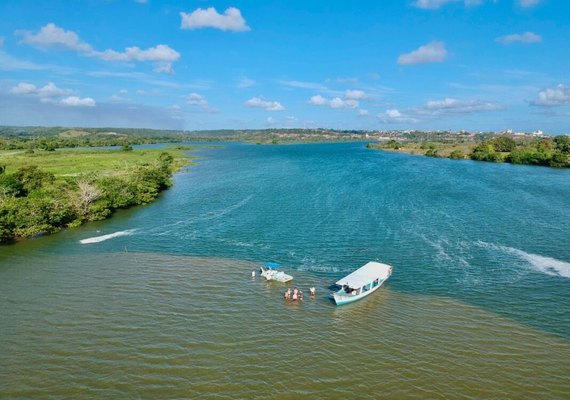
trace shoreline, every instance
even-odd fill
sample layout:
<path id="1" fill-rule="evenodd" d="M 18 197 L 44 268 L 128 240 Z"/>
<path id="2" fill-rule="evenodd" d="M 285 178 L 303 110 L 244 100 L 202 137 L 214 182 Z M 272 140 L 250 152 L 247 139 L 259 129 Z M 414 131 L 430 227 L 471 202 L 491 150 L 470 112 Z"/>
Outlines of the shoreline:
<path id="1" fill-rule="evenodd" d="M 173 185 L 173 177 L 185 167 L 192 166 L 196 157 L 187 153 L 196 150 L 199 146 L 177 146 L 158 149 L 115 150 L 67 149 L 63 152 L 49 152 L 37 154 L 12 154 L 13 160 L 4 158 L 5 165 L 0 166 L 0 246 L 14 244 L 31 238 L 50 235 L 95 221 L 105 220 L 111 217 L 118 211 L 152 203 L 165 191 Z M 69 173 L 70 168 L 80 171 Z"/>

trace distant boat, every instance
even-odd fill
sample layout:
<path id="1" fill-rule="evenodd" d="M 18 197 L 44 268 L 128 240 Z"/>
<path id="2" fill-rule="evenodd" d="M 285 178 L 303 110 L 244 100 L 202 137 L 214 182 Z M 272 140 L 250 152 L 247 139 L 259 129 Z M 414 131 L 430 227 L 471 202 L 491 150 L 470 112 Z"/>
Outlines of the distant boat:
<path id="1" fill-rule="evenodd" d="M 337 305 L 342 305 L 356 301 L 365 297 L 377 290 L 392 274 L 392 266 L 377 262 L 369 262 L 355 271 L 336 282 L 336 285 L 341 287 L 338 291 L 333 293 L 332 297 Z"/>
<path id="2" fill-rule="evenodd" d="M 260 275 L 268 281 L 272 280 L 284 283 L 294 280 L 292 276 L 287 274 L 284 272 L 276 269 L 281 266 L 277 263 L 267 262 L 264 266 L 260 267 Z"/>

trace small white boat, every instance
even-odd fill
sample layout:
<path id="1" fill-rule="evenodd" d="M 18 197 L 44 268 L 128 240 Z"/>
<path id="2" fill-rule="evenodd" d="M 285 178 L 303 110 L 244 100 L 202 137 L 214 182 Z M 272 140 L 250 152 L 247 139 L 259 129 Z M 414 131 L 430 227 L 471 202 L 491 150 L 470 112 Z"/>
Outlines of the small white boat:
<path id="1" fill-rule="evenodd" d="M 339 291 L 332 293 L 332 297 L 337 305 L 341 305 L 353 302 L 367 296 L 377 290 L 392 274 L 392 266 L 377 262 L 368 262 L 368 263 L 335 283 L 341 287 Z"/>
<path id="2" fill-rule="evenodd" d="M 276 269 L 281 265 L 275 263 L 267 262 L 264 266 L 260 267 L 260 275 L 268 281 L 272 281 L 271 280 L 280 282 L 285 283 L 293 280 L 292 276 L 287 274 L 284 272 Z"/>

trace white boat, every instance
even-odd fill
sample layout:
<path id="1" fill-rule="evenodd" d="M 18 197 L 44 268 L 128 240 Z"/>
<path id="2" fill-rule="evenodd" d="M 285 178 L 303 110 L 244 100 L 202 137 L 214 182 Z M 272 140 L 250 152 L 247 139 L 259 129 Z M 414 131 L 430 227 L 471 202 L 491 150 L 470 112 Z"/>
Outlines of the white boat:
<path id="1" fill-rule="evenodd" d="M 284 272 L 276 269 L 281 265 L 275 263 L 267 262 L 264 266 L 260 267 L 260 275 L 268 281 L 276 281 L 284 283 L 294 280 L 292 276 L 287 274 Z"/>
<path id="2" fill-rule="evenodd" d="M 369 295 L 378 289 L 392 274 L 392 266 L 377 262 L 369 262 L 355 271 L 336 282 L 336 285 L 342 287 L 338 291 L 333 293 L 332 296 L 337 305 L 342 305 L 356 301 Z"/>

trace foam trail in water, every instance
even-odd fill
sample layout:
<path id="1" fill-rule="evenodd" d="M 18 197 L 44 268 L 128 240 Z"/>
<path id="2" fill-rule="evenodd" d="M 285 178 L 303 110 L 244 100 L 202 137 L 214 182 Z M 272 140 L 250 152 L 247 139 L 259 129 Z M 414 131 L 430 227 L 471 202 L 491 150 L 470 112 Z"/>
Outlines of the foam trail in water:
<path id="1" fill-rule="evenodd" d="M 515 248 L 504 246 L 491 244 L 483 242 L 476 242 L 481 247 L 483 247 L 501 251 L 515 255 L 529 264 L 536 270 L 549 275 L 562 277 L 566 278 L 570 278 L 570 263 L 553 258 L 530 253 Z"/>
<path id="2" fill-rule="evenodd" d="M 82 244 L 88 244 L 97 243 L 111 239 L 117 237 L 125 236 L 129 236 L 133 234 L 137 229 L 131 229 L 129 230 L 121 231 L 105 235 L 94 237 L 84 239 L 80 240 L 81 245 Z"/>

